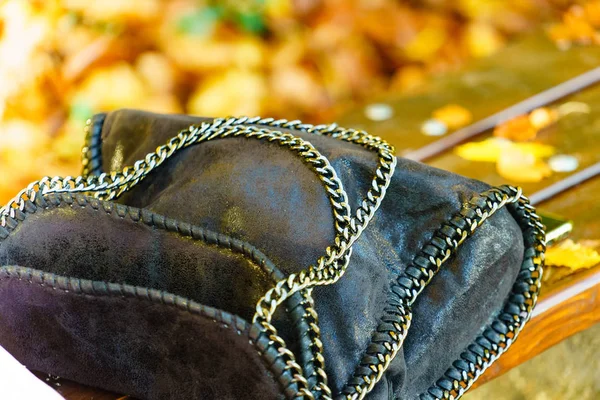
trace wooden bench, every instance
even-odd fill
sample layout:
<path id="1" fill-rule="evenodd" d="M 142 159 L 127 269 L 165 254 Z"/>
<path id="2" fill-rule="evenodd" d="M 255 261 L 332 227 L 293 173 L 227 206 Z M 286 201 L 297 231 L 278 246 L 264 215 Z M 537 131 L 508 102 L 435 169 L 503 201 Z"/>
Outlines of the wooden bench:
<path id="1" fill-rule="evenodd" d="M 600 65 L 600 47 L 582 47 L 561 51 L 540 32 L 504 50 L 492 57 L 474 62 L 466 69 L 435 78 L 412 94 L 402 95 L 387 94 L 372 101 L 391 105 L 395 114 L 386 121 L 371 121 L 366 118 L 362 107 L 350 110 L 339 118 L 339 125 L 364 129 L 388 140 L 395 146 L 400 157 L 437 139 L 421 134 L 421 124 L 431 116 L 431 111 L 450 103 L 460 104 L 472 112 L 476 121 L 530 96 Z M 478 386 L 526 361 L 570 336 L 600 321 L 600 265 L 544 286 L 532 319 L 513 346 L 477 381 Z M 571 96 L 568 100 L 585 102 L 592 108 L 590 113 L 566 117 L 555 126 L 539 134 L 541 140 L 558 148 L 560 152 L 577 156 L 580 162 L 580 169 L 600 161 L 600 86 Z M 600 240 L 600 178 L 590 180 L 539 205 L 540 210 L 552 212 L 573 219 L 575 227 L 571 237 L 575 241 L 585 239 Z M 524 184 L 509 182 L 497 174 L 493 164 L 469 162 L 458 157 L 451 151 L 447 151 L 427 161 L 431 165 L 484 181 L 494 185 L 505 183 L 517 184 L 523 187 L 525 193 L 532 194 L 569 174 L 556 174 L 542 182 Z M 61 380 L 51 380 L 51 384 L 66 398 L 72 400 L 94 399 L 99 400 L 114 400 L 123 397 Z M 478 140 L 488 137 L 491 133 L 485 133 Z"/>
<path id="2" fill-rule="evenodd" d="M 473 113 L 475 120 L 480 120 L 518 102 L 596 67 L 600 64 L 600 47 L 578 47 L 562 52 L 542 34 L 538 33 L 490 58 L 474 62 L 466 69 L 434 79 L 413 94 L 401 96 L 385 95 L 373 101 L 392 106 L 395 115 L 387 121 L 368 121 L 361 107 L 351 110 L 339 120 L 340 125 L 360 128 L 382 137 L 394 144 L 400 157 L 422 147 L 438 139 L 421 134 L 421 124 L 431 117 L 431 111 L 453 102 L 465 107 Z M 515 343 L 474 385 L 480 385 L 508 371 L 572 335 L 600 322 L 600 265 L 558 281 L 545 284 L 532 318 Z M 539 141 L 555 146 L 560 153 L 576 156 L 580 163 L 579 170 L 600 162 L 600 85 L 586 89 L 558 102 L 574 101 L 589 104 L 590 114 L 574 114 L 558 121 L 557 125 L 540 133 Z M 574 229 L 569 238 L 576 240 L 600 240 L 600 175 L 541 204 L 537 209 L 560 215 L 574 221 Z M 428 164 L 496 185 L 507 183 L 521 186 L 526 194 L 533 194 L 573 173 L 558 173 L 538 183 L 509 182 L 497 173 L 494 164 L 466 161 L 449 150 L 427 160 Z M 492 135 L 487 132 L 472 140 L 482 140 Z"/>

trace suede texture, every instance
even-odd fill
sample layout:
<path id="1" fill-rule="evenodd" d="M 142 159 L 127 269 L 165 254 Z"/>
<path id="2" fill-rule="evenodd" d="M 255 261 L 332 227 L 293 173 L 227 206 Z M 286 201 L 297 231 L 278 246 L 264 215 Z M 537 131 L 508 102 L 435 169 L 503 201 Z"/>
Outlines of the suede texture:
<path id="1" fill-rule="evenodd" d="M 253 258 L 232 250 L 227 237 L 174 221 L 168 221 L 159 215 L 119 205 L 107 211 L 97 200 L 64 195 L 50 195 L 36 212 L 31 214 L 3 241 L 0 247 L 0 257 L 3 265 L 26 265 L 58 275 L 120 283 L 162 290 L 182 296 L 211 307 L 227 310 L 248 320 L 254 315 L 254 305 L 276 280 L 259 265 L 260 257 Z M 168 231 L 165 221 L 172 228 Z"/>
<path id="2" fill-rule="evenodd" d="M 91 285 L 91 282 L 67 285 L 61 288 L 46 282 L 42 284 L 33 277 L 28 279 L 0 271 L 0 336 L 3 346 L 29 368 L 46 371 L 97 387 L 105 387 L 143 399 L 281 399 L 279 389 L 253 346 L 249 345 L 248 326 L 241 321 L 225 324 L 226 317 L 217 311 L 211 316 L 179 309 L 174 306 L 151 301 L 146 297 L 129 297 L 99 293 L 85 294 L 77 291 L 75 287 Z"/>
<path id="3" fill-rule="evenodd" d="M 225 138 L 190 147 L 182 151 L 118 201 L 158 212 L 212 229 L 252 243 L 271 258 L 286 273 L 296 272 L 314 262 L 334 238 L 333 218 L 325 192 L 317 176 L 292 152 L 275 144 L 244 138 Z M 472 196 L 488 188 L 485 184 L 407 160 L 399 159 L 395 174 L 379 212 L 356 245 L 349 271 L 336 285 L 316 288 L 314 292 L 319 315 L 330 383 L 338 391 L 351 376 L 371 337 L 389 295 L 389 285 L 410 263 L 416 253 L 448 218 L 459 211 Z M 500 309 L 516 277 L 523 255 L 522 232 L 507 210 L 501 210 L 464 244 L 457 257 L 450 260 L 415 303 L 413 323 L 403 350 L 390 367 L 391 391 L 403 398 L 414 398 L 437 380 L 464 349 Z M 163 117 L 138 111 L 124 110 L 109 114 L 104 124 L 102 153 L 104 169 L 118 170 L 143 157 L 181 130 L 205 119 L 186 116 Z M 298 132 L 292 132 L 312 143 L 332 163 L 348 192 L 350 204 L 355 209 L 368 189 L 377 164 L 377 155 L 358 146 L 325 137 Z"/>
<path id="4" fill-rule="evenodd" d="M 292 151 L 257 139 L 225 138 L 185 148 L 116 201 L 124 205 L 141 208 L 249 243 L 268 257 L 285 275 L 305 268 L 321 256 L 334 237 L 333 218 L 328 199 L 317 175 Z M 20 236 L 0 244 L 0 253 L 13 255 L 12 262 L 80 278 L 128 283 L 166 290 L 247 318 L 258 292 L 269 279 L 245 260 L 178 237 L 172 241 L 152 231 L 136 231 L 130 222 L 101 221 L 91 212 L 79 210 L 72 215 L 59 207 L 43 213 L 21 228 Z M 337 284 L 313 289 L 318 312 L 329 381 L 334 392 L 338 392 L 352 376 L 392 295 L 389 287 L 446 220 L 461 210 L 463 204 L 476 194 L 488 188 L 486 184 L 400 158 L 380 211 L 356 243 L 348 271 Z M 413 305 L 413 320 L 406 342 L 384 376 L 367 399 L 415 398 L 436 381 L 500 310 L 512 287 L 523 257 L 522 232 L 508 211 L 502 209 L 492 217 L 451 257 Z M 123 109 L 107 115 L 102 128 L 102 163 L 104 171 L 121 170 L 165 143 L 180 130 L 203 119 L 186 116 L 167 116 Z M 353 211 L 367 193 L 377 164 L 377 155 L 361 147 L 322 136 L 292 132 L 311 142 L 332 164 L 343 183 Z M 90 269 L 82 261 L 66 268 L 40 252 L 61 244 L 55 239 L 27 239 L 27 234 L 38 229 L 57 234 L 48 225 L 57 220 L 66 226 L 78 226 L 74 236 L 66 228 L 61 231 L 63 248 L 72 247 L 65 263 L 70 263 L 79 251 L 88 250 L 94 265 Z M 276 315 L 276 326 L 282 329 L 291 348 L 297 348 L 299 340 L 283 315 Z M 125 393 L 140 393 L 140 381 L 124 378 L 118 383 Z M 135 274 L 110 275 L 106 269 L 126 271 L 133 267 Z M 168 384 L 191 384 L 172 373 Z M 113 248 L 127 248 L 124 259 L 109 252 Z M 10 333 L 6 331 L 0 337 L 3 342 Z M 218 297 L 232 290 L 227 299 Z M 47 372 L 52 364 L 46 363 L 43 370 Z M 134 361 L 142 368 L 143 359 Z M 15 342 L 13 349 L 25 345 Z M 231 366 L 238 361 L 233 354 Z M 204 261 L 195 265 L 196 258 Z"/>

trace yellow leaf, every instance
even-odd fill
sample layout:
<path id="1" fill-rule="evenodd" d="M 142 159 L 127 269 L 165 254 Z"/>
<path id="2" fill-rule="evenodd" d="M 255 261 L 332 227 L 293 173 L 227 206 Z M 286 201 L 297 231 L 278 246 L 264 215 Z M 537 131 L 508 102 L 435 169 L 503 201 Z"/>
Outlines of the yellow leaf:
<path id="1" fill-rule="evenodd" d="M 503 177 L 515 182 L 538 182 L 551 175 L 552 171 L 548 165 L 536 156 L 534 152 L 525 150 L 517 145 L 514 145 L 502 152 L 497 162 L 497 172 Z"/>
<path id="2" fill-rule="evenodd" d="M 504 45 L 504 39 L 497 29 L 492 25 L 477 22 L 475 23 L 471 23 L 467 28 L 465 34 L 465 40 L 467 47 L 472 55 L 476 57 L 484 57 L 492 54 Z"/>
<path id="3" fill-rule="evenodd" d="M 512 144 L 508 141 L 494 138 L 490 138 L 483 141 L 477 142 L 470 142 L 456 147 L 455 152 L 456 154 L 465 159 L 471 161 L 496 162 L 500 156 L 503 148 Z"/>
<path id="4" fill-rule="evenodd" d="M 512 152 L 517 151 L 523 154 L 530 155 L 537 159 L 547 158 L 554 154 L 555 150 L 554 147 L 538 143 L 516 143 L 500 138 L 490 138 L 479 142 L 471 142 L 458 146 L 455 150 L 456 154 L 465 159 L 472 161 L 497 162 L 502 154 L 506 152 Z"/>
<path id="5" fill-rule="evenodd" d="M 446 40 L 447 32 L 441 27 L 434 24 L 431 24 L 420 31 L 404 48 L 405 53 L 411 60 L 425 61 L 431 59 L 442 46 Z"/>
<path id="6" fill-rule="evenodd" d="M 109 110 L 126 107 L 130 107 L 135 108 L 147 94 L 147 86 L 132 66 L 125 62 L 121 61 L 105 68 L 99 68 L 90 73 L 80 85 L 74 94 L 74 101 L 84 103 L 90 105 L 92 109 L 101 110 Z"/>
<path id="7" fill-rule="evenodd" d="M 191 114 L 202 115 L 214 115 L 220 117 L 224 117 L 228 115 L 256 115 L 260 114 L 266 97 L 267 90 L 264 78 L 260 73 L 243 70 L 230 69 L 225 73 L 206 80 L 201 83 L 192 94 L 187 105 L 187 112 Z"/>
<path id="8" fill-rule="evenodd" d="M 472 113 L 466 108 L 456 104 L 449 104 L 436 110 L 432 113 L 432 117 L 437 120 L 444 123 L 449 129 L 455 129 L 460 128 L 468 124 L 472 121 Z"/>
<path id="9" fill-rule="evenodd" d="M 581 269 L 588 269 L 600 263 L 600 254 L 594 249 L 568 239 L 555 246 L 549 248 L 546 252 L 546 264 L 553 266 L 560 266 L 569 268 L 574 271 Z"/>
<path id="10" fill-rule="evenodd" d="M 532 143 L 513 143 L 512 146 L 520 151 L 525 153 L 530 154 L 537 158 L 546 158 L 551 156 L 555 153 L 555 149 L 553 146 L 536 143 L 530 142 Z"/>

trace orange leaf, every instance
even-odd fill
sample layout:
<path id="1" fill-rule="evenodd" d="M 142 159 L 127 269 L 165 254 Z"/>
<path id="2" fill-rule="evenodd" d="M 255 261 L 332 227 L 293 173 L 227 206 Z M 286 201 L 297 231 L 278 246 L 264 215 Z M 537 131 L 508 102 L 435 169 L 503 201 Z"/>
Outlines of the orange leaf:
<path id="1" fill-rule="evenodd" d="M 467 109 L 459 105 L 455 104 L 449 104 L 436 110 L 432 113 L 432 117 L 437 120 L 443 123 L 450 129 L 456 129 L 464 126 L 468 124 L 472 121 L 472 113 Z"/>

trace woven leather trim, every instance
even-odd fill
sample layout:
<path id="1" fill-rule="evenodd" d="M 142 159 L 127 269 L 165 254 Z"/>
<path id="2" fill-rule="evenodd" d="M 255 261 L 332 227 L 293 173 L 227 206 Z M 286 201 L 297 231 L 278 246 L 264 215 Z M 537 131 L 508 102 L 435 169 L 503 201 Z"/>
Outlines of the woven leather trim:
<path id="1" fill-rule="evenodd" d="M 242 318 L 219 309 L 200 304 L 187 298 L 164 291 L 131 285 L 89 280 L 62 276 L 30 268 L 15 266 L 1 266 L 0 271 L 0 281 L 16 280 L 24 284 L 41 286 L 50 290 L 58 290 L 73 295 L 82 295 L 94 297 L 119 297 L 125 299 L 135 299 L 174 308 L 186 313 L 212 321 L 215 325 L 224 329 L 228 329 L 240 336 L 250 337 L 250 331 L 253 326 Z M 279 380 L 272 374 L 269 367 L 272 354 L 268 354 L 261 357 L 267 371 L 268 376 L 277 384 Z M 251 338 L 249 343 L 256 348 L 256 344 Z"/>
<path id="2" fill-rule="evenodd" d="M 224 327 L 233 329 L 239 335 L 249 332 L 250 326 L 243 318 L 212 307 L 200 304 L 190 299 L 167 292 L 154 289 L 131 285 L 67 277 L 30 268 L 15 266 L 1 266 L 0 271 L 0 281 L 15 279 L 24 283 L 36 285 L 79 295 L 86 295 L 98 297 L 109 296 L 129 298 L 134 298 L 158 304 L 175 307 L 181 310 L 210 319 Z"/>
<path id="3" fill-rule="evenodd" d="M 170 232 L 226 250 L 232 253 L 242 255 L 248 261 L 260 267 L 274 282 L 285 277 L 281 271 L 258 249 L 246 242 L 193 225 L 160 215 L 147 210 L 110 202 L 102 201 L 80 194 L 61 193 L 39 196 L 34 203 L 29 202 L 29 206 L 22 211 L 20 221 L 24 220 L 28 215 L 58 208 L 65 205 L 71 207 L 90 208 L 96 211 L 105 213 L 110 217 L 117 219 L 127 219 L 136 224 L 142 223 L 155 228 Z M 0 231 L 0 241 L 6 238 L 10 232 L 4 229 Z"/>
<path id="4" fill-rule="evenodd" d="M 476 337 L 440 379 L 425 392 L 418 397 L 422 400 L 456 399 L 462 396 L 485 370 L 512 344 L 529 318 L 541 283 L 542 267 L 539 244 L 543 235 L 543 227 L 539 221 L 533 224 L 529 217 L 533 209 L 529 204 L 514 203 L 505 205 L 519 225 L 523 233 L 525 247 L 524 256 L 521 267 L 507 300 L 492 323 L 483 329 L 483 334 Z M 373 375 L 372 365 L 388 355 L 392 351 L 381 344 L 393 342 L 398 334 L 394 325 L 402 322 L 396 307 L 402 304 L 411 304 L 448 258 L 455 254 L 460 245 L 474 233 L 480 225 L 505 204 L 501 199 L 500 194 L 505 195 L 511 190 L 507 187 L 491 189 L 473 196 L 461 211 L 448 218 L 433 235 L 431 239 L 417 252 L 412 262 L 390 287 L 390 299 L 370 342 L 367 346 L 355 374 L 349 381 L 349 386 L 360 384 L 364 377 Z"/>
<path id="5" fill-rule="evenodd" d="M 515 218 L 523 231 L 525 242 L 530 244 L 525 251 L 522 266 L 511 293 L 499 315 L 475 340 L 436 383 L 420 396 L 421 400 L 459 398 L 475 381 L 512 343 L 529 318 L 531 309 L 535 302 L 531 303 L 531 292 L 524 292 L 524 288 L 537 284 L 541 279 L 541 268 L 535 268 L 532 259 L 538 256 L 534 240 L 539 231 L 527 232 L 531 227 L 516 205 L 510 204 L 508 208 Z M 389 333 L 399 334 L 391 327 L 395 324 L 403 325 L 402 315 L 397 311 L 397 307 L 402 304 L 401 297 L 412 295 L 416 289 L 433 277 L 432 268 L 440 268 L 433 260 L 444 255 L 442 263 L 453 254 L 465 238 L 460 236 L 468 227 L 467 221 L 475 216 L 477 208 L 485 207 L 488 200 L 495 201 L 492 191 L 475 194 L 469 202 L 469 206 L 446 220 L 428 243 L 417 252 L 411 265 L 398 275 L 390 287 L 390 295 L 372 339 L 365 349 L 364 356 L 357 366 L 358 375 L 351 377 L 348 384 L 359 384 L 363 377 L 372 374 L 374 364 L 378 364 L 383 353 L 390 351 L 383 344 L 394 340 Z M 272 361 L 272 372 L 282 371 L 284 366 L 277 354 L 266 356 Z M 264 337 L 256 337 L 259 352 L 265 356 L 271 348 Z M 295 306 L 288 307 L 293 319 L 303 308 L 298 301 Z M 101 115 L 98 121 L 102 120 L 96 145 L 101 149 L 101 131 L 105 115 Z M 289 397 L 293 397 L 293 385 L 289 380 L 290 386 L 284 386 Z M 99 157 L 98 174 L 103 172 L 101 155 Z M 468 235 L 474 234 L 475 228 Z"/>
<path id="6" fill-rule="evenodd" d="M 522 230 L 525 248 L 521 267 L 510 293 L 502 308 L 492 322 L 483 329 L 483 333 L 477 336 L 473 342 L 461 353 L 460 358 L 449 367 L 441 378 L 424 393 L 419 396 L 420 400 L 457 399 L 463 395 L 493 362 L 497 360 L 511 345 L 516 339 L 531 316 L 540 288 L 543 271 L 543 253 L 545 249 L 545 237 L 544 228 L 536 214 L 537 221 L 530 218 L 534 208 L 527 203 L 513 203 L 506 206 Z M 489 191 L 481 194 L 473 199 L 471 203 L 479 203 L 484 202 L 492 197 Z"/>
<path id="7" fill-rule="evenodd" d="M 103 169 L 102 152 L 102 130 L 106 116 L 106 114 L 97 114 L 89 121 L 86 127 L 86 135 L 83 149 L 82 150 L 82 176 L 95 175 L 100 175 Z"/>
<path id="8" fill-rule="evenodd" d="M 0 227 L 0 242 L 5 239 L 16 226 L 25 219 L 28 215 L 66 205 L 70 207 L 88 207 L 99 212 L 104 212 L 112 218 L 121 219 L 127 218 L 136 223 L 142 223 L 160 229 L 171 232 L 218 247 L 243 256 L 249 261 L 260 267 L 275 282 L 286 277 L 264 254 L 249 243 L 193 225 L 160 215 L 145 209 L 140 209 L 116 203 L 101 201 L 97 199 L 79 194 L 62 193 L 36 197 L 35 204 L 29 200 L 23 210 L 18 212 L 15 219 L 9 220 L 6 228 Z M 281 363 L 281 355 L 270 345 L 259 344 L 253 341 L 266 366 L 279 382 L 283 390 L 292 391 L 295 385 L 291 384 L 293 378 L 287 370 L 282 370 L 277 362 Z M 300 293 L 288 300 L 288 307 L 300 316 L 295 319 L 300 338 L 306 335 L 308 325 L 304 317 L 305 311 Z M 311 359 L 310 349 L 303 349 L 306 359 Z M 182 297 L 168 294 L 180 298 L 183 303 L 192 301 Z M 100 285 L 114 285 L 104 282 L 95 282 Z M 62 279 L 79 280 L 71 276 Z M 132 287 L 147 291 L 153 289 Z M 49 279 L 54 274 L 48 274 Z"/>
<path id="9" fill-rule="evenodd" d="M 101 200 L 79 194 L 61 193 L 37 197 L 34 204 L 29 200 L 23 210 L 18 212 L 16 218 L 8 221 L 7 228 L 12 230 L 30 214 L 55 208 L 65 205 L 72 207 L 89 207 L 98 212 L 104 212 L 111 217 L 117 219 L 127 218 L 136 223 L 143 223 L 147 225 L 215 246 L 243 256 L 248 261 L 258 265 L 275 283 L 286 276 L 258 249 L 246 242 L 193 225 L 160 215 L 147 210 Z M 293 378 L 290 372 L 281 368 L 281 354 L 268 343 L 257 343 L 258 337 L 250 335 L 253 344 L 262 358 L 268 370 L 273 374 L 283 390 L 287 393 L 292 393 L 295 386 L 292 382 Z M 70 282 L 84 282 L 85 294 L 94 294 L 94 286 L 113 288 L 118 293 L 117 286 L 122 287 L 134 292 L 141 291 L 143 298 L 149 292 L 164 293 L 178 299 L 182 306 L 194 303 L 201 307 L 230 315 L 229 313 L 196 303 L 186 298 L 168 293 L 136 286 L 115 284 L 99 281 L 91 281 L 70 277 L 60 277 L 64 282 L 65 278 Z M 308 330 L 301 294 L 297 293 L 288 300 L 288 307 L 296 316 L 295 321 L 301 340 Z M 0 227 L 0 243 L 11 233 L 7 229 Z M 44 273 L 47 281 L 59 282 L 58 278 L 52 281 L 54 274 Z M 312 355 L 309 349 L 301 349 L 306 353 L 303 358 L 310 360 Z M 246 325 L 252 326 L 239 317 L 234 315 L 237 320 L 242 320 Z M 249 333 L 256 332 L 253 328 Z"/>
<path id="10" fill-rule="evenodd" d="M 102 134 L 107 114 L 97 114 L 90 120 L 86 130 L 86 138 L 82 158 L 83 170 L 82 175 L 101 175 L 104 171 L 102 155 Z M 289 298 L 286 302 L 286 307 L 298 334 L 298 343 L 303 343 L 310 333 L 310 328 L 306 319 L 307 313 L 301 293 L 296 293 Z M 314 362 L 315 356 L 312 348 L 299 348 L 300 356 L 300 362 L 304 371 L 311 373 L 314 369 Z M 274 373 L 279 374 L 278 365 L 276 366 L 271 358 L 276 358 L 278 363 L 282 361 L 281 354 L 275 351 L 272 346 L 268 346 L 259 350 L 259 353 L 269 357 L 269 363 L 278 369 Z M 289 372 L 285 370 L 285 374 L 279 375 L 283 386 L 288 394 L 292 394 L 292 390 L 296 385 L 292 383 L 293 378 Z M 282 273 L 269 261 L 271 268 L 279 274 L 272 274 L 275 282 L 285 278 L 285 275 Z M 257 249 L 253 248 L 256 252 L 268 260 L 266 256 Z M 3 237 L 0 231 L 0 240 Z M 237 239 L 230 238 L 232 241 Z M 115 203 L 116 207 L 120 205 Z M 287 397 L 295 397 L 291 395 Z"/>

